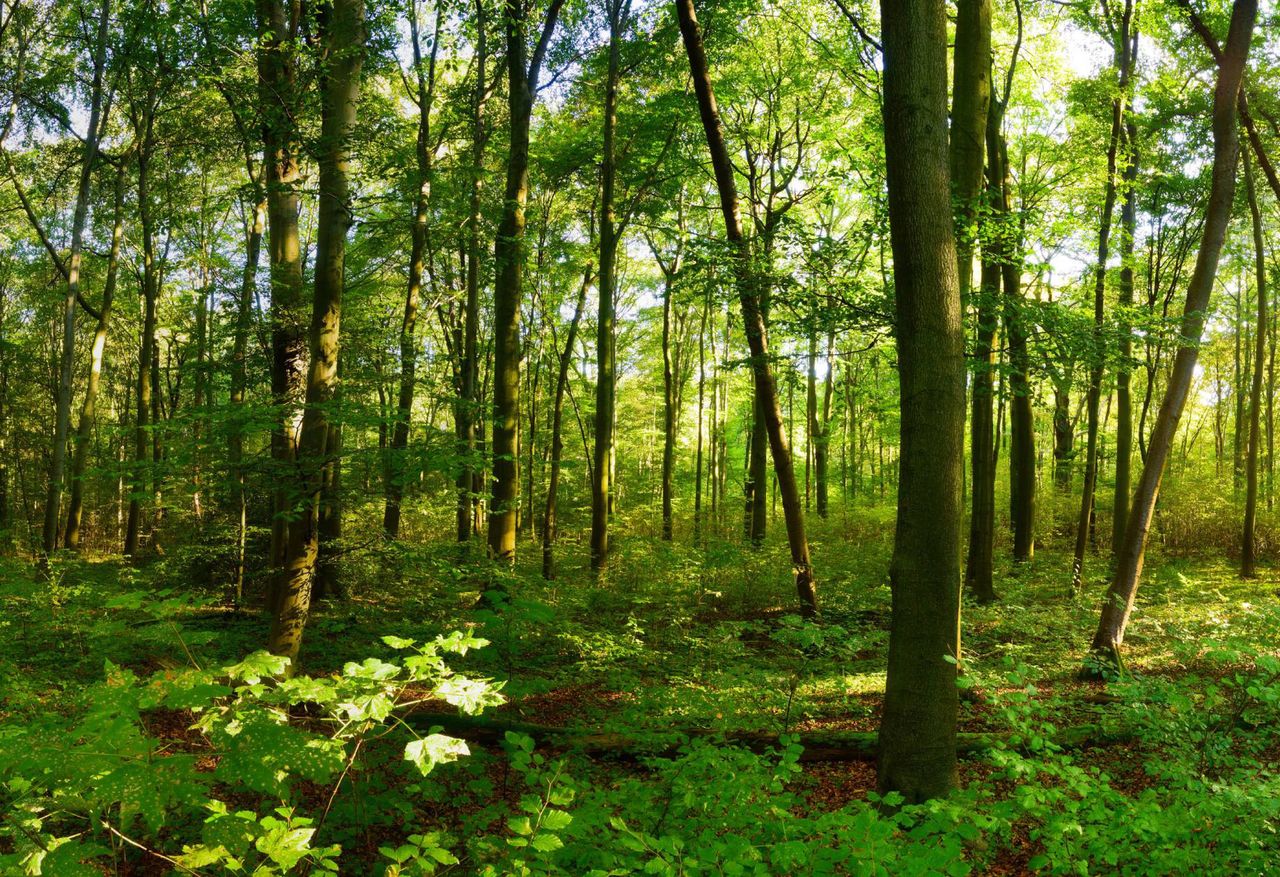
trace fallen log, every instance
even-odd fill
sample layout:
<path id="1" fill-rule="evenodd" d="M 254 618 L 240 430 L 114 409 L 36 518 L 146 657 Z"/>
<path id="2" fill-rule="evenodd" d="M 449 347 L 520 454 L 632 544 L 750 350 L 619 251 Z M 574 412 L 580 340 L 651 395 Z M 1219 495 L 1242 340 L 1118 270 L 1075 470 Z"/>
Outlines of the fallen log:
<path id="1" fill-rule="evenodd" d="M 701 740 L 744 748 L 757 753 L 779 748 L 782 734 L 758 731 L 728 731 L 694 727 L 628 733 L 614 732 L 594 732 L 568 727 L 558 727 L 488 716 L 472 716 L 450 713 L 420 712 L 405 716 L 405 722 L 421 734 L 436 729 L 476 744 L 490 746 L 500 745 L 508 732 L 527 735 L 539 743 L 557 749 L 577 752 L 588 757 L 630 760 L 645 756 L 674 757 L 689 740 Z M 957 752 L 961 757 L 978 757 L 1000 747 L 1028 754 L 1042 750 L 1047 742 L 1067 751 L 1127 743 L 1136 737 L 1135 729 L 1091 724 L 1060 728 L 1047 738 L 1025 739 L 1017 735 L 989 733 L 958 733 Z M 786 736 L 803 747 L 800 762 L 874 761 L 877 753 L 877 732 L 838 730 L 792 731 Z"/>

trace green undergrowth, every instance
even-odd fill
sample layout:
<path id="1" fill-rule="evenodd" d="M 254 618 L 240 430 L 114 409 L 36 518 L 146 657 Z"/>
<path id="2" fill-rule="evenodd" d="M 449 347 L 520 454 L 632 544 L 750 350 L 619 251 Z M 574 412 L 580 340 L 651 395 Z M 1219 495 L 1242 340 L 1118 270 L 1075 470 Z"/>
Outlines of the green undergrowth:
<path id="1" fill-rule="evenodd" d="M 1049 550 L 1027 565 L 997 570 L 998 604 L 965 607 L 960 731 L 986 735 L 992 746 L 961 763 L 961 789 L 949 800 L 914 806 L 875 796 L 868 764 L 804 762 L 805 735 L 876 729 L 890 609 L 881 521 L 834 521 L 814 535 L 824 613 L 812 622 L 793 613 L 784 547 L 771 543 L 757 553 L 712 537 L 703 550 L 624 537 L 599 584 L 566 558 L 558 582 L 542 582 L 533 569 L 496 570 L 446 544 L 382 548 L 343 569 L 348 598 L 322 606 L 309 624 L 300 675 L 260 651 L 267 619 L 250 603 L 233 610 L 216 575 L 180 552 L 141 570 L 115 562 L 59 560 L 47 582 L 12 560 L 0 568 L 0 874 L 621 874 L 1135 874 L 1280 872 L 1280 656 L 1280 617 L 1273 578 L 1243 582 L 1222 562 L 1152 559 L 1126 643 L 1128 675 L 1099 685 L 1077 681 L 1106 573 L 1106 558 L 1090 557 L 1091 589 L 1075 602 L 1065 596 L 1069 558 Z M 506 721 L 626 737 L 617 758 L 592 757 L 503 728 Z M 498 729 L 490 740 L 469 744 L 412 718 L 420 710 L 483 713 Z M 716 740 L 719 732 L 760 731 L 778 735 L 770 750 L 756 754 Z"/>

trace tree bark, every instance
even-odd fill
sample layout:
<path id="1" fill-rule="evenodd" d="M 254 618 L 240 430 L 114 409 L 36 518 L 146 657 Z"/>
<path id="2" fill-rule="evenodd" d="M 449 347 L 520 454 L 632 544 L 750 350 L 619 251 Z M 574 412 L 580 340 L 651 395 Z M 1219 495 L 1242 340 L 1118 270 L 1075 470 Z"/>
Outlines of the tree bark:
<path id="1" fill-rule="evenodd" d="M 957 5 L 949 163 L 952 192 L 957 209 L 957 224 L 960 230 L 956 243 L 959 289 L 962 303 L 970 300 L 973 255 L 979 203 L 983 190 L 983 163 L 991 94 L 991 13 L 989 0 L 962 0 Z M 994 383 L 993 340 L 998 320 L 998 276 L 995 290 L 986 281 L 981 284 L 975 304 L 976 322 L 971 401 L 971 471 L 972 475 L 970 533 L 965 583 L 981 603 L 995 600 L 993 584 L 994 493 L 995 471 L 993 396 Z"/>
<path id="2" fill-rule="evenodd" d="M 416 100 L 419 111 L 416 150 L 417 185 L 414 206 L 408 278 L 400 336 L 400 380 L 395 421 L 389 445 L 383 529 L 387 538 L 396 539 L 399 534 L 404 483 L 407 475 L 405 462 L 416 381 L 417 348 L 416 328 L 424 271 L 433 170 L 433 147 L 431 143 L 431 115 L 435 92 L 436 64 L 443 11 L 438 3 L 435 14 L 435 29 L 427 66 L 424 72 L 417 16 L 417 4 L 411 0 L 409 7 L 410 33 L 417 89 Z M 459 411 L 457 432 L 461 441 L 465 441 L 465 432 L 460 425 L 466 416 L 460 411 L 471 404 L 460 395 L 457 405 Z"/>
<path id="3" fill-rule="evenodd" d="M 1125 192 L 1121 212 L 1121 269 L 1119 285 L 1120 324 L 1118 328 L 1119 339 L 1119 366 L 1116 377 L 1116 399 L 1117 409 L 1112 544 L 1113 555 L 1122 540 L 1129 507 L 1133 437 L 1131 385 L 1132 365 L 1132 329 L 1126 312 L 1134 306 L 1134 247 L 1136 230 L 1137 200 L 1136 184 L 1139 159 L 1136 124 L 1131 117 L 1125 127 L 1126 164 L 1124 172 Z M 1137 36 L 1135 32 L 1133 56 L 1137 53 Z"/>
<path id="4" fill-rule="evenodd" d="M 1257 11 L 1257 0 L 1235 0 L 1226 47 L 1222 54 L 1213 105 L 1214 154 L 1211 186 L 1199 252 L 1189 285 L 1177 352 L 1133 499 L 1123 541 L 1117 554 L 1117 570 L 1104 600 L 1091 651 L 1101 659 L 1118 664 L 1120 649 L 1135 599 L 1143 565 L 1147 537 L 1162 478 L 1191 385 L 1204 323 L 1204 316 L 1213 287 L 1235 191 L 1238 148 L 1236 105 Z"/>
<path id="5" fill-rule="evenodd" d="M 303 255 L 299 232 L 299 150 L 296 42 L 299 31 L 300 4 L 278 0 L 255 0 L 258 33 L 257 70 L 262 130 L 264 182 L 267 204 L 271 302 L 272 400 L 278 411 L 270 442 L 276 486 L 274 491 L 270 567 L 273 572 L 270 602 L 276 604 L 283 584 L 288 519 L 296 498 L 290 491 L 286 475 L 293 463 L 298 445 L 298 407 L 304 394 L 307 342 L 304 330 Z"/>
<path id="6" fill-rule="evenodd" d="M 250 166 L 250 182 L 253 190 L 245 240 L 246 258 L 241 280 L 233 342 L 230 396 L 229 401 L 234 419 L 228 434 L 229 458 L 235 483 L 237 526 L 235 567 L 232 585 L 236 606 L 243 600 L 245 584 L 248 517 L 248 496 L 243 447 L 247 422 L 247 355 L 249 336 L 252 323 L 262 238 L 266 228 L 267 205 L 258 179 L 254 177 Z"/>
<path id="7" fill-rule="evenodd" d="M 1257 312 L 1252 379 L 1249 408 L 1249 432 L 1246 462 L 1246 493 L 1242 540 L 1241 577 L 1250 578 L 1256 576 L 1256 551 L 1255 528 L 1259 484 L 1258 471 L 1261 440 L 1261 414 L 1263 379 L 1267 349 L 1268 306 L 1264 235 L 1249 150 L 1245 149 L 1243 158 L 1247 197 L 1250 209 L 1255 257 Z"/>
<path id="8" fill-rule="evenodd" d="M 1080 509 L 1077 524 L 1070 591 L 1073 596 L 1079 592 L 1082 584 L 1084 559 L 1090 533 L 1098 468 L 1099 418 L 1101 391 L 1105 360 L 1105 286 L 1110 235 L 1117 189 L 1117 167 L 1120 143 L 1123 139 L 1130 75 L 1133 61 L 1130 31 L 1133 11 L 1133 0 L 1126 0 L 1119 31 L 1119 41 L 1115 48 L 1115 64 L 1118 74 L 1117 93 L 1112 102 L 1112 116 L 1107 155 L 1107 174 L 1102 211 L 1100 215 L 1094 278 L 1094 328 L 1090 358 L 1091 362 L 1086 400 L 1087 422 L 1085 469 Z"/>
<path id="9" fill-rule="evenodd" d="M 504 562 L 515 562 L 517 528 L 520 385 L 520 306 L 523 293 L 525 214 L 528 192 L 530 118 L 542 63 L 564 0 L 552 0 L 544 19 L 539 41 L 530 59 L 526 42 L 527 9 L 517 0 L 506 0 L 505 20 L 508 70 L 509 148 L 503 211 L 495 242 L 496 265 L 493 374 L 492 487 L 488 526 L 488 545 L 491 556 Z"/>
<path id="10" fill-rule="evenodd" d="M 615 212 L 617 93 L 619 76 L 621 31 L 630 8 L 630 0 L 608 0 L 609 41 L 603 112 L 603 130 L 602 139 L 597 332 L 597 362 L 595 436 L 593 454 L 590 558 L 592 570 L 598 573 L 607 566 L 608 544 L 608 526 L 611 502 L 616 395 L 615 302 L 615 268 L 618 243 Z"/>
<path id="11" fill-rule="evenodd" d="M 554 547 L 557 535 L 557 503 L 563 451 L 562 424 L 563 404 L 576 342 L 578 329 L 592 275 L 589 269 L 584 274 L 563 349 L 559 352 L 556 384 L 552 400 L 551 423 L 551 446 L 547 492 L 545 500 L 542 539 L 542 577 L 548 581 L 555 578 L 554 557 Z"/>
<path id="12" fill-rule="evenodd" d="M 93 168 L 98 156 L 101 121 L 104 115 L 104 106 L 109 102 L 104 81 L 107 61 L 107 46 L 112 3 L 108 0 L 103 0 L 96 35 L 94 50 L 89 123 L 82 149 L 80 174 L 72 222 L 70 251 L 65 266 L 66 290 L 62 307 L 62 331 L 54 430 L 42 534 L 42 562 L 46 563 L 56 548 L 71 413 L 76 311 L 80 295 L 80 277 L 84 228 L 87 222 Z"/>
<path id="13" fill-rule="evenodd" d="M 336 425 L 330 409 L 337 393 L 340 326 L 345 279 L 345 238 L 351 223 L 348 174 L 350 137 L 356 120 L 365 35 L 363 0 L 334 0 L 324 24 L 325 62 L 318 184 L 317 242 L 314 297 L 309 337 L 310 356 L 301 437 L 295 470 L 301 506 L 288 522 L 283 588 L 273 618 L 267 647 L 274 654 L 289 657 L 295 669 L 312 598 L 312 588 L 320 540 L 319 524 L 321 497 L 328 467 L 336 461 Z"/>
<path id="14" fill-rule="evenodd" d="M 804 517 L 768 354 L 767 334 L 759 305 L 759 279 L 755 277 L 739 216 L 737 194 L 733 171 L 709 75 L 705 51 L 692 0 L 675 0 L 682 37 L 690 65 L 692 78 L 715 177 L 728 240 L 733 249 L 733 267 L 756 386 L 757 397 L 760 401 L 782 499 L 789 546 L 801 610 L 806 614 L 817 614 L 816 588 L 805 530 Z"/>
<path id="15" fill-rule="evenodd" d="M 142 500 L 149 457 L 154 463 L 154 444 L 150 438 L 157 420 L 155 398 L 158 391 L 155 366 L 158 360 L 156 345 L 157 307 L 159 281 L 154 239 L 155 233 L 150 191 L 150 169 L 154 146 L 154 106 L 144 110 L 145 118 L 134 117 L 135 135 L 140 143 L 138 157 L 138 213 L 141 236 L 143 266 L 142 287 L 144 314 L 138 361 L 133 468 L 130 487 L 130 498 L 123 552 L 127 557 L 136 557 L 139 547 L 142 524 Z"/>
<path id="16" fill-rule="evenodd" d="M 946 4 L 938 0 L 881 0 L 884 59 L 884 114 L 889 213 L 896 294 L 896 333 L 899 363 L 901 434 L 897 526 L 891 571 L 892 617 L 884 705 L 879 734 L 878 789 L 899 792 L 908 804 L 947 794 L 955 785 L 958 693 L 955 685 L 960 576 L 965 378 L 964 340 L 950 204 L 947 135 Z"/>
<path id="17" fill-rule="evenodd" d="M 466 295 L 460 395 L 457 427 L 459 450 L 463 457 L 455 484 L 457 499 L 455 525 L 457 542 L 468 542 L 476 528 L 475 510 L 483 483 L 475 461 L 478 453 L 476 416 L 480 406 L 478 333 L 479 325 L 479 276 L 481 254 L 480 235 L 483 158 L 488 135 L 484 114 L 490 87 L 486 74 L 487 54 L 487 24 L 485 14 L 485 0 L 475 0 L 477 37 L 475 55 L 476 80 L 472 105 L 469 198 L 466 240 Z"/>
<path id="18" fill-rule="evenodd" d="M 70 486 L 71 490 L 64 539 L 64 547 L 74 550 L 80 548 L 84 487 L 83 481 L 87 465 L 88 451 L 97 417 L 97 397 L 104 364 L 123 236 L 124 219 L 123 214 L 125 165 L 122 158 L 116 174 L 111 245 L 101 304 L 99 308 L 91 353 L 90 367 L 75 442 Z"/>

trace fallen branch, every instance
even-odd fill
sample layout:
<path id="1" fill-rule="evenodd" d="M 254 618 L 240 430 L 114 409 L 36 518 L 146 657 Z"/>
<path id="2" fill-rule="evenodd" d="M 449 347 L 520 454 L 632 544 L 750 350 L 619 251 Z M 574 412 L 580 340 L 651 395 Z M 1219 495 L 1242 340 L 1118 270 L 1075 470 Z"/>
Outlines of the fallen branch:
<path id="1" fill-rule="evenodd" d="M 756 731 L 719 731 L 703 728 L 676 728 L 642 734 L 594 732 L 491 717 L 425 712 L 408 715 L 404 721 L 422 734 L 435 727 L 474 743 L 484 745 L 500 745 L 508 732 L 524 734 L 553 747 L 578 752 L 592 758 L 632 759 L 645 755 L 674 756 L 687 740 L 719 741 L 760 753 L 780 746 L 780 734 Z M 839 730 L 794 731 L 788 736 L 803 747 L 801 762 L 861 761 L 874 760 L 877 754 L 877 733 Z M 1136 732 L 1130 728 L 1095 725 L 1080 725 L 1059 729 L 1049 740 L 1062 749 L 1081 749 L 1125 743 L 1134 739 Z M 961 733 L 957 735 L 957 753 L 963 757 L 976 757 L 1001 747 L 1025 753 L 1033 751 L 1028 741 L 1012 742 L 1011 734 Z"/>

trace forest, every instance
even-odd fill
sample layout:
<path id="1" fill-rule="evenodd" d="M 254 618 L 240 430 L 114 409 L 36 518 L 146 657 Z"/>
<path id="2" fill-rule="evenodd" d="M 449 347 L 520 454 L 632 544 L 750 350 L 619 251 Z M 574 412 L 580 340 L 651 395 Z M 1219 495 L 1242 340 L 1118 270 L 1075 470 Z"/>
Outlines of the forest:
<path id="1" fill-rule="evenodd" d="M 1280 9 L 1252 0 L 0 0 L 0 875 L 660 875 L 1280 875 L 1280 506 L 1275 464 L 1280 205 Z"/>

